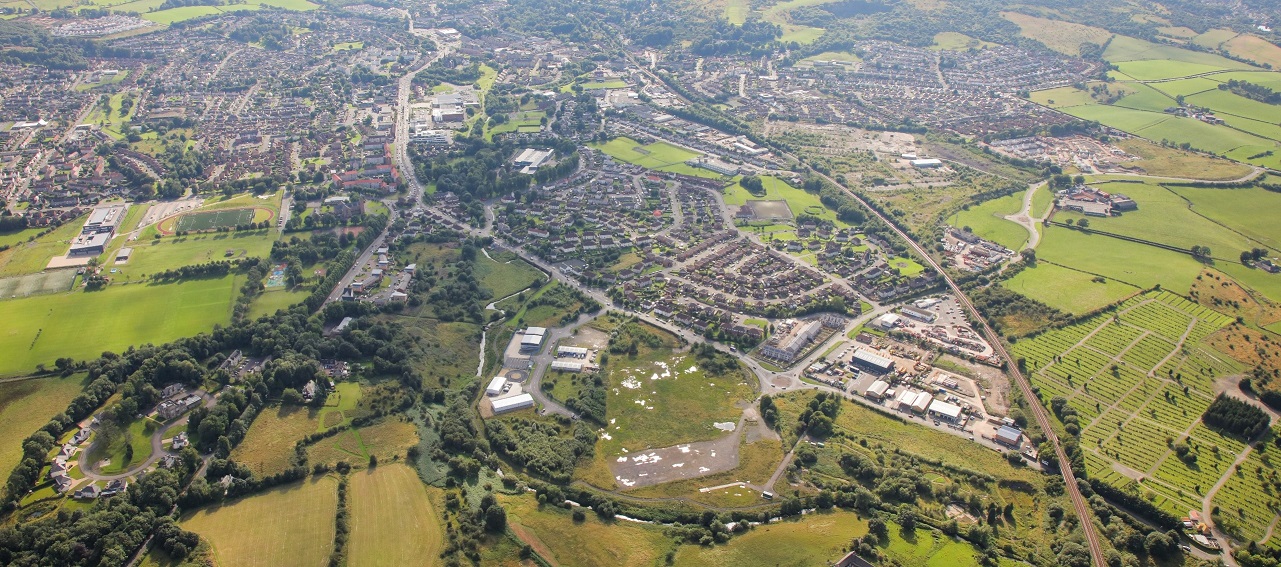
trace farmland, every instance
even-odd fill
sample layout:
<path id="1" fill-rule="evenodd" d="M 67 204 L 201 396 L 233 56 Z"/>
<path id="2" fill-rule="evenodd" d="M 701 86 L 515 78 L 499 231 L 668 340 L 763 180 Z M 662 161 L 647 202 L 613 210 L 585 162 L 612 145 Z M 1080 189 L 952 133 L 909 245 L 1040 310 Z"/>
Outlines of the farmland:
<path id="1" fill-rule="evenodd" d="M 1139 291 L 1138 287 L 1114 280 L 1107 279 L 1098 283 L 1093 275 L 1046 262 L 1040 262 L 1036 265 L 1029 267 L 1002 283 L 1006 288 L 1069 313 L 1083 314 L 1113 303 Z"/>
<path id="2" fill-rule="evenodd" d="M 294 455 L 294 444 L 306 436 L 317 432 L 321 426 L 316 410 L 304 407 L 289 406 L 264 409 L 250 427 L 243 442 L 233 450 L 231 458 L 245 465 L 257 475 L 265 477 L 282 472 L 291 466 Z"/>
<path id="3" fill-rule="evenodd" d="M 365 471 L 354 472 L 350 478 L 351 537 L 348 550 L 348 565 L 359 567 L 367 565 L 406 565 L 438 556 L 443 547 L 444 533 L 426 489 L 412 468 L 399 464 L 388 464 Z"/>
<path id="4" fill-rule="evenodd" d="M 666 552 L 676 547 L 660 528 L 620 521 L 606 522 L 591 513 L 584 522 L 574 522 L 569 511 L 555 506 L 539 505 L 532 495 L 523 494 L 518 496 L 501 496 L 499 502 L 507 508 L 509 525 L 518 538 L 529 544 L 547 559 L 566 567 L 591 567 L 601 565 L 614 565 L 626 567 L 640 567 L 658 564 Z"/>
<path id="5" fill-rule="evenodd" d="M 1016 343 L 1013 354 L 1023 360 L 1043 403 L 1060 396 L 1079 414 L 1081 444 L 1090 476 L 1123 488 L 1135 483 L 1153 504 L 1177 516 L 1189 509 L 1199 509 L 1206 493 L 1226 472 L 1245 444 L 1200 425 L 1200 417 L 1214 396 L 1213 380 L 1239 369 L 1204 350 L 1203 339 L 1232 321 L 1224 316 L 1169 292 L 1151 292 L 1122 301 L 1114 314 L 1105 314 Z M 1195 457 L 1181 459 L 1173 450 L 1175 443 L 1187 443 Z"/>
<path id="6" fill-rule="evenodd" d="M 213 324 L 225 324 L 230 320 L 233 301 L 238 288 L 236 275 L 159 285 L 113 285 L 96 292 L 73 292 L 0 301 L 0 320 L 10 322 L 0 333 L 0 376 L 31 372 L 39 364 L 51 365 L 55 358 L 66 356 L 81 360 L 95 358 L 105 351 L 119 351 L 132 345 L 163 342 L 212 330 Z"/>
<path id="7" fill-rule="evenodd" d="M 372 456 L 381 462 L 389 462 L 396 458 L 403 457 L 406 449 L 419 443 L 413 424 L 392 419 L 388 419 L 376 424 L 344 431 L 318 442 L 308 449 L 308 460 L 313 464 L 323 463 L 332 465 L 342 461 L 354 464 L 366 464 Z"/>
<path id="8" fill-rule="evenodd" d="M 1028 239 L 1028 233 L 1026 229 L 1012 221 L 1005 220 L 1003 216 L 1016 214 L 1022 208 L 1022 194 L 1016 194 L 990 200 L 957 212 L 948 219 L 948 223 L 957 228 L 969 227 L 974 234 L 1013 250 L 1018 250 Z"/>
<path id="9" fill-rule="evenodd" d="M 333 549 L 337 503 L 337 481 L 331 477 L 317 477 L 228 503 L 204 508 L 184 515 L 179 524 L 185 529 L 195 532 L 210 543 L 218 563 L 225 565 L 260 566 L 293 565 L 324 565 Z"/>
<path id="10" fill-rule="evenodd" d="M 83 388 L 84 374 L 75 374 L 67 377 L 36 379 L 0 384 L 0 438 L 10 441 L 0 445 L 0 475 L 7 477 L 22 458 L 22 447 L 18 441 L 25 438 L 47 423 L 50 418 L 65 410 L 66 406 Z"/>

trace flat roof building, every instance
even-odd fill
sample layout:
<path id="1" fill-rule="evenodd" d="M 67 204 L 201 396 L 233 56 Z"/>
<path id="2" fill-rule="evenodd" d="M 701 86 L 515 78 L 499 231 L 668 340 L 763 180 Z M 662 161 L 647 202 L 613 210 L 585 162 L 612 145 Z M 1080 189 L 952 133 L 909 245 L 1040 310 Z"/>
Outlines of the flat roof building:
<path id="1" fill-rule="evenodd" d="M 555 371 L 574 372 L 579 372 L 583 370 L 583 363 L 579 362 L 566 361 L 562 360 L 556 360 L 551 363 L 551 369 Z"/>
<path id="2" fill-rule="evenodd" d="M 577 347 L 560 346 L 557 350 L 557 356 L 564 357 L 568 357 L 585 358 L 590 350 L 585 348 Z"/>
<path id="3" fill-rule="evenodd" d="M 913 167 L 920 168 L 937 168 L 943 165 L 942 161 L 938 159 L 931 158 L 927 159 L 921 159 L 911 160 L 910 162 Z"/>
<path id="4" fill-rule="evenodd" d="M 852 358 L 852 362 L 857 365 L 868 370 L 881 373 L 885 373 L 893 370 L 895 364 L 892 359 L 873 353 L 863 349 L 857 349 Z"/>
<path id="5" fill-rule="evenodd" d="M 526 408 L 530 408 L 534 406 L 534 401 L 530 393 L 519 394 L 519 395 L 491 400 L 494 414 L 499 414 Z"/>
<path id="6" fill-rule="evenodd" d="M 901 320 L 899 315 L 891 313 L 886 313 L 878 318 L 873 322 L 873 326 L 883 330 L 890 330 L 896 327 Z"/>
<path id="7" fill-rule="evenodd" d="M 526 328 L 525 333 L 527 335 L 536 335 L 541 337 L 546 335 L 547 329 L 543 327 L 530 326 Z"/>
<path id="8" fill-rule="evenodd" d="M 934 400 L 928 407 L 929 414 L 937 418 L 952 422 L 956 422 L 960 420 L 962 413 L 962 409 L 957 405 L 941 400 Z"/>
<path id="9" fill-rule="evenodd" d="M 111 233 L 107 232 L 83 233 L 73 239 L 68 254 L 70 256 L 80 256 L 97 255 L 105 252 L 105 248 L 111 237 Z"/>
<path id="10" fill-rule="evenodd" d="M 1012 426 L 1006 425 L 1000 428 L 996 431 L 995 440 L 1004 445 L 1017 448 L 1021 445 L 1021 440 L 1022 434 L 1020 430 Z"/>
<path id="11" fill-rule="evenodd" d="M 916 320 L 931 324 L 937 320 L 937 315 L 935 312 L 910 306 L 904 306 L 900 311 L 905 315 Z"/>
<path id="12" fill-rule="evenodd" d="M 493 378 L 486 389 L 486 395 L 492 397 L 500 395 L 506 385 L 506 377 L 498 376 Z"/>

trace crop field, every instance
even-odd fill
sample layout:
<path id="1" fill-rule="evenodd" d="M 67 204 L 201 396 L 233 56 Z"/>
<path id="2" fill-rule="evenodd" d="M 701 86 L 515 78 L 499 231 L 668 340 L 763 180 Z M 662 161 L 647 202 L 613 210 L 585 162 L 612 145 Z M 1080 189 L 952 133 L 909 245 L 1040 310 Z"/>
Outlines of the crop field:
<path id="1" fill-rule="evenodd" d="M 204 212 L 197 212 L 184 214 L 175 221 L 174 226 L 175 231 L 198 231 L 213 230 L 221 228 L 232 228 L 253 222 L 255 209 L 229 209 Z"/>
<path id="2" fill-rule="evenodd" d="M 712 425 L 716 422 L 737 422 L 742 411 L 734 405 L 752 399 L 753 387 L 746 382 L 741 372 L 723 376 L 709 376 L 696 366 L 691 356 L 671 354 L 660 349 L 631 358 L 624 356 L 611 357 L 608 376 L 607 411 L 610 422 L 598 446 L 598 452 L 611 459 L 628 452 L 717 438 L 724 433 Z"/>
<path id="3" fill-rule="evenodd" d="M 391 462 L 394 457 L 403 457 L 406 450 L 410 447 L 418 444 L 419 440 L 413 424 L 392 419 L 388 419 L 376 424 L 348 430 L 318 442 L 309 448 L 308 455 L 310 464 L 324 463 L 332 465 L 342 461 L 358 465 L 366 464 L 372 456 L 384 463 Z"/>
<path id="4" fill-rule="evenodd" d="M 243 441 L 233 451 L 231 455 L 232 459 L 245 465 L 258 476 L 263 477 L 283 472 L 291 466 L 296 442 L 321 429 L 317 410 L 305 407 L 290 406 L 288 407 L 270 407 L 263 410 L 251 425 Z"/>
<path id="5" fill-rule="evenodd" d="M 1068 313 L 1083 314 L 1111 304 L 1139 291 L 1137 287 L 1113 280 L 1106 279 L 1102 284 L 1094 281 L 1095 276 L 1046 262 L 1039 262 L 1036 266 L 1027 268 L 1002 283 L 1004 287 Z"/>
<path id="6" fill-rule="evenodd" d="M 1246 445 L 1199 424 L 1200 417 L 1214 397 L 1213 379 L 1239 370 L 1204 350 L 1202 342 L 1208 335 L 1232 322 L 1230 318 L 1169 292 L 1150 292 L 1122 301 L 1114 313 L 1108 313 L 1016 343 L 1012 351 L 1025 365 L 1043 403 L 1059 395 L 1081 415 L 1081 448 L 1086 452 L 1088 474 L 1123 488 L 1137 481 L 1153 503 L 1178 516 L 1190 509 L 1199 509 L 1208 490 L 1226 473 Z M 1180 459 L 1170 447 L 1177 442 L 1187 443 L 1196 461 Z"/>
<path id="7" fill-rule="evenodd" d="M 327 476 L 307 480 L 273 489 L 267 492 L 230 502 L 201 509 L 185 515 L 180 522 L 182 528 L 196 533 L 211 543 L 218 564 L 227 565 L 272 567 L 279 565 L 325 565 L 333 549 L 337 503 L 337 480 Z"/>
<path id="8" fill-rule="evenodd" d="M 415 564 L 427 558 L 437 558 L 443 547 L 444 534 L 438 514 L 434 509 L 425 487 L 413 469 L 402 464 L 385 464 L 370 470 L 353 472 L 349 481 L 349 506 L 351 514 L 351 531 L 347 564 L 353 567 Z"/>
<path id="9" fill-rule="evenodd" d="M 211 330 L 214 324 L 226 324 L 230 321 L 232 304 L 238 288 L 236 276 L 161 285 L 113 285 L 97 292 L 74 292 L 0 301 L 0 320 L 7 323 L 0 331 L 0 377 L 30 372 L 39 364 L 51 365 L 56 358 L 65 356 L 80 360 L 96 358 L 104 351 L 120 351 L 130 346 L 149 342 L 157 344 Z"/>
<path id="10" fill-rule="evenodd" d="M 1147 175 L 1191 179 L 1220 180 L 1234 180 L 1250 175 L 1251 168 L 1243 164 L 1178 149 L 1163 147 L 1139 138 L 1131 138 L 1127 140 L 1115 141 L 1116 145 L 1131 154 L 1143 158 L 1128 164 L 1142 168 Z"/>
<path id="11" fill-rule="evenodd" d="M 1023 194 L 1016 194 L 987 201 L 964 210 L 958 211 L 948 219 L 948 224 L 961 229 L 969 227 L 974 234 L 1013 250 L 1019 250 L 1028 240 L 1029 234 L 1025 228 L 1011 221 L 1005 220 L 1004 216 L 1017 213 L 1022 207 Z"/>
<path id="12" fill-rule="evenodd" d="M 687 161 L 702 155 L 661 141 L 643 145 L 632 139 L 624 137 L 618 137 L 604 144 L 592 144 L 593 147 L 602 151 L 620 161 L 660 171 L 667 167 L 678 165 L 684 165 Z"/>
<path id="13" fill-rule="evenodd" d="M 745 204 L 750 200 L 766 200 L 785 201 L 793 214 L 808 213 L 832 221 L 839 227 L 847 227 L 851 225 L 837 218 L 836 212 L 825 206 L 818 195 L 806 192 L 802 189 L 793 187 L 782 179 L 766 176 L 762 176 L 761 180 L 766 193 L 762 198 L 750 193 L 740 184 L 736 183 L 725 188 L 723 194 L 726 205 L 733 206 L 739 206 Z"/>
<path id="14" fill-rule="evenodd" d="M 1275 517 L 1275 493 L 1270 487 L 1264 488 L 1267 479 L 1277 471 L 1274 461 L 1259 451 L 1252 451 L 1248 457 L 1213 497 L 1212 504 L 1221 510 L 1215 518 L 1216 527 L 1243 541 L 1262 541 Z M 1268 540 L 1268 547 L 1276 548 L 1277 542 L 1275 535 Z M 1264 447 L 1273 443 L 1274 439 L 1264 439 L 1259 446 Z"/>
<path id="15" fill-rule="evenodd" d="M 499 495 L 499 502 L 507 509 L 509 525 L 514 534 L 554 564 L 569 567 L 591 567 L 605 565 L 624 567 L 645 567 L 661 563 L 663 556 L 676 545 L 665 536 L 662 529 L 648 525 L 622 521 L 605 522 L 591 512 L 583 522 L 573 522 L 570 511 L 555 506 L 538 504 L 530 493 L 516 496 Z"/>
<path id="16" fill-rule="evenodd" d="M 1085 42 L 1103 45 L 1113 34 L 1105 29 L 1067 22 L 1042 18 L 1015 12 L 1001 12 L 1002 16 L 1020 27 L 1022 36 L 1038 41 L 1053 50 L 1067 55 L 1076 56 L 1080 55 L 1080 45 Z"/>
<path id="17" fill-rule="evenodd" d="M 34 379 L 0 384 L 0 439 L 7 440 L 0 444 L 0 474 L 6 478 L 19 463 L 22 457 L 21 441 L 47 423 L 50 418 L 66 409 L 68 403 L 83 390 L 85 374 L 75 374 L 67 377 Z"/>

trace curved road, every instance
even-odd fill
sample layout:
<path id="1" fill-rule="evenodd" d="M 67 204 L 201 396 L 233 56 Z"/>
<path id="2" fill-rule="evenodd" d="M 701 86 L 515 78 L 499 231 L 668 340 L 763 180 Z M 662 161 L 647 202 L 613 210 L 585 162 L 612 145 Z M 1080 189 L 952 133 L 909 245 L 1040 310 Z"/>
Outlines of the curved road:
<path id="1" fill-rule="evenodd" d="M 79 453 L 78 465 L 85 478 L 95 481 L 109 481 L 132 477 L 139 472 L 154 464 L 166 455 L 172 454 L 163 448 L 163 442 L 165 435 L 170 429 L 187 423 L 190 416 L 189 412 L 179 419 L 165 425 L 151 435 L 151 455 L 145 460 L 120 473 L 108 475 L 95 472 L 97 468 L 95 463 L 87 461 L 88 457 L 97 441 L 90 445 L 88 449 Z M 193 392 L 204 400 L 203 406 L 207 408 L 215 404 L 216 398 L 202 391 Z"/>

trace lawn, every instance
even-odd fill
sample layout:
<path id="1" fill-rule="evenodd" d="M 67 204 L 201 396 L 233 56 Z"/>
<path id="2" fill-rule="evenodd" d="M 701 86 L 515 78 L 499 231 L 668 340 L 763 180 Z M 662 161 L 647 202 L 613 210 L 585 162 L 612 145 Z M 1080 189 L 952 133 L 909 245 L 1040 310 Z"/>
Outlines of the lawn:
<path id="1" fill-rule="evenodd" d="M 486 139 L 491 140 L 494 135 L 520 131 L 526 131 L 532 128 L 536 132 L 541 126 L 541 121 L 546 117 L 546 113 L 542 111 L 527 111 L 525 112 L 518 112 L 509 117 L 507 121 L 486 130 Z M 617 86 L 598 87 L 601 88 L 620 88 L 626 84 L 621 81 L 615 81 L 622 84 Z M 584 84 L 584 88 L 598 88 L 596 87 L 590 87 Z"/>
<path id="2" fill-rule="evenodd" d="M 846 227 L 853 226 L 837 218 L 837 213 L 824 205 L 819 196 L 792 186 L 783 180 L 774 177 L 764 176 L 760 178 L 766 192 L 764 196 L 755 196 L 740 184 L 736 183 L 725 188 L 723 192 L 725 203 L 731 206 L 739 206 L 745 204 L 750 200 L 779 200 L 786 201 L 794 217 L 807 213 L 833 222 L 839 227 Z"/>
<path id="3" fill-rule="evenodd" d="M 10 249 L 0 252 L 0 276 L 23 275 L 43 271 L 52 257 L 67 253 L 71 239 L 80 234 L 85 218 L 80 217 L 69 221 L 42 237 L 32 242 L 24 242 L 13 245 Z"/>
<path id="4" fill-rule="evenodd" d="M 1003 216 L 1015 214 L 1022 208 L 1023 196 L 1021 192 L 1011 195 L 987 201 L 957 212 L 948 219 L 948 223 L 957 228 L 969 227 L 974 234 L 1013 250 L 1018 250 L 1028 241 L 1029 233 L 1025 228 L 1011 221 L 1005 220 Z"/>
<path id="5" fill-rule="evenodd" d="M 660 528 L 626 521 L 603 521 L 596 514 L 588 512 L 585 522 L 573 522 L 570 511 L 555 506 L 539 504 L 530 493 L 516 496 L 500 496 L 499 501 L 507 509 L 509 526 L 516 536 L 530 545 L 553 564 L 568 567 L 592 567 L 606 565 L 622 567 L 640 567 L 660 564 L 665 554 L 676 547 Z"/>
<path id="6" fill-rule="evenodd" d="M 748 15 L 751 11 L 750 0 L 728 0 L 723 13 L 724 18 L 732 25 L 740 26 L 744 24 Z"/>
<path id="7" fill-rule="evenodd" d="M 304 301 L 311 294 L 309 290 L 290 291 L 282 288 L 269 290 L 262 293 L 253 300 L 247 316 L 251 320 L 266 315 L 274 314 L 278 310 L 287 309 Z"/>
<path id="8" fill-rule="evenodd" d="M 842 511 L 809 514 L 798 519 L 775 522 L 761 526 L 734 538 L 728 544 L 713 546 L 682 546 L 673 563 L 678 566 L 763 565 L 796 567 L 833 564 L 847 553 L 850 541 L 867 533 L 867 521 L 855 513 Z M 930 530 L 917 528 L 912 534 L 907 534 L 892 521 L 888 521 L 890 534 L 887 542 L 880 544 L 881 550 L 901 564 L 934 567 L 978 566 L 977 553 L 972 547 Z"/>
<path id="9" fill-rule="evenodd" d="M 414 470 L 402 464 L 384 464 L 370 470 L 353 472 L 349 481 L 349 505 L 351 520 L 351 535 L 348 547 L 348 565 L 354 567 L 416 564 L 427 558 L 437 558 L 443 547 L 444 534 L 438 514 L 433 508 L 426 489 Z"/>
<path id="10" fill-rule="evenodd" d="M 623 453 L 717 438 L 725 433 L 713 426 L 714 422 L 737 422 L 741 412 L 734 404 L 754 398 L 753 389 L 741 370 L 725 376 L 709 376 L 697 367 L 692 357 L 658 349 L 642 353 L 633 359 L 623 355 L 613 355 L 609 361 L 608 374 L 607 415 L 611 424 L 605 428 L 611 439 L 601 439 L 597 452 L 611 459 Z"/>
<path id="11" fill-rule="evenodd" d="M 263 410 L 251 425 L 243 441 L 233 451 L 231 455 L 232 459 L 247 466 L 256 475 L 263 477 L 283 472 L 291 466 L 295 444 L 306 436 L 317 432 L 321 428 L 317 410 L 308 407 L 288 406 L 286 407 L 270 407 Z"/>
<path id="12" fill-rule="evenodd" d="M 225 504 L 207 507 L 184 515 L 180 523 L 182 528 L 195 532 L 211 543 L 218 564 L 227 565 L 273 567 L 279 565 L 325 565 L 332 551 L 335 534 L 335 516 L 337 508 L 337 482 L 333 477 L 317 477 Z"/>
<path id="13" fill-rule="evenodd" d="M 643 145 L 632 139 L 624 137 L 618 137 L 604 144 L 592 144 L 591 147 L 598 149 L 620 161 L 657 170 L 666 167 L 680 164 L 702 155 L 661 141 Z"/>
<path id="14" fill-rule="evenodd" d="M 239 286 L 237 276 L 227 276 L 161 285 L 113 285 L 96 292 L 73 292 L 0 301 L 0 321 L 9 322 L 0 332 L 0 375 L 11 375 L 29 372 L 39 364 L 51 365 L 55 359 L 64 356 L 82 360 L 96 358 L 104 351 L 121 351 L 129 346 L 147 343 L 160 343 L 209 331 L 216 324 L 226 324 L 230 321 L 232 304 Z"/>
<path id="15" fill-rule="evenodd" d="M 363 392 L 360 384 L 353 382 L 344 382 L 336 385 L 335 390 L 327 396 L 324 406 L 320 408 L 318 416 L 319 424 L 317 431 L 322 431 L 350 423 L 361 400 Z"/>
<path id="16" fill-rule="evenodd" d="M 23 243 L 39 234 L 44 229 L 40 228 L 28 228 L 13 232 L 5 233 L 0 233 L 0 246 L 14 246 Z"/>
<path id="17" fill-rule="evenodd" d="M 105 460 L 111 461 L 100 469 L 103 474 L 116 474 L 127 470 L 148 459 L 152 453 L 152 447 L 151 443 L 152 433 L 159 427 L 159 423 L 149 418 L 144 417 L 131 422 L 127 428 L 123 428 L 118 436 L 107 446 L 96 442 L 92 447 L 92 458 L 94 462 Z M 132 447 L 132 458 L 125 459 L 127 447 Z"/>
<path id="18" fill-rule="evenodd" d="M 254 209 L 228 209 L 184 214 L 175 221 L 173 227 L 177 231 L 199 231 L 214 230 L 220 228 L 233 228 L 253 222 L 254 218 Z"/>
<path id="19" fill-rule="evenodd" d="M 1095 276 L 1041 261 L 1036 266 L 1025 269 L 1002 284 L 1006 288 L 1066 312 L 1076 314 L 1086 313 L 1110 304 L 1139 291 L 1139 288 L 1113 280 L 1106 280 L 1102 283 L 1093 282 Z"/>
<path id="20" fill-rule="evenodd" d="M 21 441 L 44 425 L 55 415 L 64 411 L 71 400 L 80 393 L 84 385 L 85 374 L 76 374 L 63 378 L 41 378 L 0 384 L 0 439 L 6 440 L 0 446 L 0 474 L 6 478 L 19 463 L 23 455 Z"/>
<path id="21" fill-rule="evenodd" d="M 481 253 L 477 254 L 474 264 L 474 273 L 481 286 L 491 291 L 494 299 L 500 299 L 526 288 L 535 281 L 545 277 L 541 271 L 510 253 L 490 251 L 488 255 Z"/>

